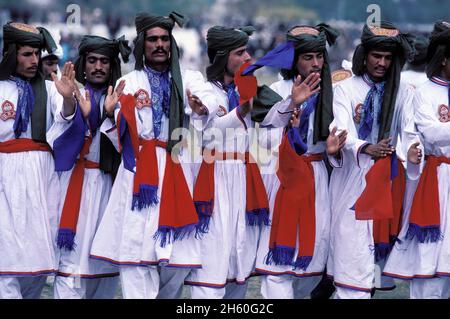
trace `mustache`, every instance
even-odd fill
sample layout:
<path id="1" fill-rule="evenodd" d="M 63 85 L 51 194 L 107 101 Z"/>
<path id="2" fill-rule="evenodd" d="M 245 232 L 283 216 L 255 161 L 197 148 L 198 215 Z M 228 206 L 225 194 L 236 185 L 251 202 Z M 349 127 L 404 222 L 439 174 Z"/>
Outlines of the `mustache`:
<path id="1" fill-rule="evenodd" d="M 95 71 L 90 74 L 92 75 L 106 75 L 106 73 L 102 71 Z"/>
<path id="2" fill-rule="evenodd" d="M 161 53 L 168 54 L 167 51 L 161 48 L 157 49 L 156 50 L 152 52 L 152 54 L 156 54 Z"/>

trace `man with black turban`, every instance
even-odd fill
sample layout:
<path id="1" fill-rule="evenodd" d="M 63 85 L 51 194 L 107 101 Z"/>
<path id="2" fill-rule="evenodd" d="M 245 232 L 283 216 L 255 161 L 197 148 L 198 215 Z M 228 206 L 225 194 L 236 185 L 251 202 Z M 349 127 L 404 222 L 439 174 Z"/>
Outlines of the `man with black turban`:
<path id="1" fill-rule="evenodd" d="M 415 52 L 412 60 L 407 63 L 407 69 L 401 73 L 401 77 L 402 81 L 415 87 L 419 87 L 423 83 L 427 81 L 427 77 L 425 72 L 427 52 L 429 41 L 427 37 L 421 35 L 413 36 L 413 43 Z"/>
<path id="2" fill-rule="evenodd" d="M 296 26 L 287 31 L 287 40 L 269 52 L 244 72 L 247 73 L 263 66 L 281 67 L 284 79 L 270 86 L 283 100 L 274 105 L 262 121 L 260 131 L 265 132 L 260 137 L 260 145 L 270 144 L 270 148 L 278 150 L 279 156 L 273 156 L 263 176 L 270 202 L 272 226 L 262 228 L 256 263 L 256 271 L 262 274 L 261 292 L 264 298 L 305 298 L 320 280 L 327 263 L 331 215 L 329 206 L 328 183 L 328 174 L 322 155 L 325 151 L 328 128 L 332 120 L 332 86 L 326 44 L 333 45 L 338 35 L 336 30 L 325 24 L 314 26 Z M 338 136 L 329 137 L 340 141 L 341 148 L 345 140 L 345 131 Z M 312 186 L 298 194 L 298 187 L 303 188 Z M 309 193 L 306 198 L 301 193 Z M 305 231 L 312 228 L 312 232 Z"/>
<path id="3" fill-rule="evenodd" d="M 382 22 L 380 26 L 365 25 L 361 37 L 361 43 L 357 46 L 353 58 L 353 70 L 354 76 L 338 83 L 335 87 L 333 105 L 334 120 L 331 126 L 337 126 L 338 130 L 348 130 L 348 137 L 345 145 L 338 155 L 331 158 L 332 165 L 336 167 L 331 174 L 330 186 L 331 216 L 330 256 L 326 271 L 334 277 L 334 282 L 337 289 L 335 298 L 370 298 L 372 289 L 376 284 L 376 267 L 382 267 L 398 235 L 403 197 L 405 178 L 404 169 L 395 152 L 396 143 L 406 124 L 403 108 L 411 102 L 413 87 L 400 83 L 400 72 L 406 60 L 411 57 L 412 47 L 407 36 L 390 23 Z"/>
<path id="4" fill-rule="evenodd" d="M 415 90 L 411 108 L 413 113 L 412 130 L 417 132 L 423 145 L 425 156 L 425 162 L 419 159 L 421 166 L 421 172 L 416 191 L 410 203 L 405 208 L 408 215 L 403 225 L 400 240 L 396 244 L 385 267 L 384 274 L 400 279 L 407 279 L 410 283 L 410 297 L 416 299 L 441 298 L 446 299 L 450 297 L 450 280 L 447 275 L 450 271 L 450 258 L 448 253 L 450 249 L 450 228 L 445 221 L 449 219 L 450 203 L 447 195 L 450 176 L 450 143 L 448 125 L 450 118 L 450 24 L 446 22 L 437 22 L 431 34 L 427 55 L 427 64 L 426 69 L 429 80 Z"/>
<path id="5" fill-rule="evenodd" d="M 3 26 L 4 43 L 3 56 L 0 65 L 0 209 L 0 225 L 1 229 L 0 244 L 2 248 L 0 262 L 0 298 L 38 298 L 45 283 L 46 275 L 54 273 L 57 263 L 55 251 L 54 236 L 56 229 L 57 214 L 59 195 L 59 184 L 58 177 L 54 170 L 54 161 L 49 147 L 46 141 L 46 133 L 52 124 L 56 104 L 54 100 L 59 94 L 49 81 L 45 81 L 38 68 L 41 49 L 51 52 L 55 49 L 54 41 L 45 29 L 19 23 L 9 22 Z"/>
<path id="6" fill-rule="evenodd" d="M 204 160 L 200 168 L 194 189 L 194 201 L 206 233 L 201 242 L 202 268 L 193 270 L 184 283 L 192 285 L 191 294 L 192 298 L 244 298 L 247 286 L 246 281 L 253 271 L 259 233 L 259 224 L 268 222 L 268 204 L 258 167 L 249 154 L 250 131 L 254 125 L 250 115 L 251 108 L 250 103 L 241 103 L 239 94 L 236 88 L 235 75 L 242 65 L 251 59 L 246 47 L 250 36 L 254 32 L 254 27 L 232 28 L 214 26 L 207 31 L 208 54 L 210 63 L 206 70 L 208 84 L 215 96 L 215 103 L 204 108 L 200 102 L 193 110 L 193 117 L 202 119 L 205 126 L 204 143 Z"/>
<path id="7" fill-rule="evenodd" d="M 176 271 L 163 281 L 163 267 L 180 269 L 181 277 L 190 269 L 201 267 L 200 242 L 197 238 L 200 221 L 192 200 L 193 177 L 189 161 L 189 151 L 185 146 L 185 140 L 179 143 L 180 136 L 186 132 L 180 130 L 188 123 L 187 110 L 188 98 L 186 93 L 187 89 L 207 103 L 208 98 L 203 96 L 201 91 L 205 84 L 201 72 L 180 69 L 178 47 L 172 33 L 175 23 L 182 26 L 184 17 L 174 12 L 167 16 L 156 16 L 145 13 L 138 14 L 135 20 L 137 35 L 134 44 L 135 70 L 121 78 L 126 83 L 114 113 L 116 124 L 105 122 L 104 130 L 122 153 L 123 164 L 119 168 L 112 190 L 109 202 L 92 244 L 91 257 L 119 265 L 121 284 L 124 298 L 148 299 L 157 297 L 160 288 L 166 292 L 162 297 L 177 296 L 182 287 L 184 277 L 180 280 Z M 166 289 L 166 284 L 173 288 Z"/>
<path id="8" fill-rule="evenodd" d="M 54 284 L 54 297 L 60 299 L 87 298 L 114 298 L 119 275 L 117 267 L 103 261 L 95 260 L 89 258 L 92 241 L 107 204 L 112 185 L 113 177 L 120 163 L 120 156 L 108 138 L 100 132 L 102 122 L 114 123 L 114 108 L 126 82 L 121 80 L 114 93 L 112 89 L 121 74 L 120 54 L 125 63 L 131 51 L 124 37 L 117 40 L 111 40 L 97 36 L 84 36 L 78 48 L 79 54 L 74 66 L 69 62 L 64 67 L 61 80 L 52 74 L 55 85 L 63 95 L 63 99 L 72 99 L 72 103 L 60 104 L 60 118 L 55 118 L 55 123 L 46 135 L 54 153 L 56 171 L 60 172 L 61 193 L 59 230 L 56 238 L 60 256 L 58 272 Z M 75 77 L 84 86 L 80 91 L 74 82 Z M 76 101 L 72 98 L 75 92 Z M 73 278 L 79 279 L 76 283 Z"/>

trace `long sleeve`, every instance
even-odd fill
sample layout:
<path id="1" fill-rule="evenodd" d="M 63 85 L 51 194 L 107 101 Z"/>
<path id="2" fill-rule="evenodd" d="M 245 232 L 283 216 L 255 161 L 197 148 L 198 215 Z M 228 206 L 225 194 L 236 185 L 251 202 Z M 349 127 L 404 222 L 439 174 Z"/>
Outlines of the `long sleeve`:
<path id="1" fill-rule="evenodd" d="M 440 147 L 450 145 L 450 122 L 441 122 L 436 119 L 436 115 L 432 113 L 436 111 L 433 105 L 425 99 L 423 97 L 421 92 L 417 91 L 414 96 L 413 103 L 415 106 L 414 118 L 417 129 L 423 136 L 427 143 L 428 144 Z"/>
<path id="2" fill-rule="evenodd" d="M 358 133 L 355 126 L 353 121 L 352 110 L 352 105 L 351 101 L 348 96 L 348 92 L 345 92 L 341 85 L 335 87 L 334 93 L 333 106 L 334 122 L 333 120 L 334 126 L 337 126 L 337 134 L 343 130 L 347 130 L 348 132 L 346 143 L 344 147 L 343 146 L 344 151 L 350 152 L 353 156 L 356 162 L 359 163 L 359 159 L 360 155 L 370 158 L 370 157 L 360 153 L 361 147 L 367 143 L 366 141 L 358 138 Z"/>
<path id="3" fill-rule="evenodd" d="M 289 122 L 289 120 L 292 114 L 292 110 L 290 108 L 291 101 L 291 97 L 289 95 L 287 98 L 277 103 L 271 108 L 261 124 L 262 126 L 275 127 L 285 127 Z"/>
<path id="4" fill-rule="evenodd" d="M 403 106 L 401 119 L 400 123 L 401 147 L 402 151 L 405 156 L 406 164 L 406 168 L 407 174 L 409 179 L 414 180 L 419 177 L 424 165 L 423 159 L 420 164 L 414 164 L 408 161 L 407 157 L 408 151 L 412 144 L 420 142 L 419 148 L 422 150 L 422 154 L 424 154 L 424 147 L 419 134 L 415 126 L 414 118 L 415 107 L 413 103 L 414 91 L 412 88 L 407 90 L 405 100 L 404 98 L 402 102 Z"/>

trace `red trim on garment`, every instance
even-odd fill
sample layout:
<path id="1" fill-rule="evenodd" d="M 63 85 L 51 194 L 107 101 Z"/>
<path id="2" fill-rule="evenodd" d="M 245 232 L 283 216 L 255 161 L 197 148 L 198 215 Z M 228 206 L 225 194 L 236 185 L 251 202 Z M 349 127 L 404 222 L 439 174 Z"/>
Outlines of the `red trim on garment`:
<path id="1" fill-rule="evenodd" d="M 367 142 L 365 143 L 364 143 L 360 146 L 359 146 L 356 156 L 357 164 L 358 168 L 360 168 L 359 159 L 360 153 L 361 155 L 360 151 L 361 153 L 361 148 L 369 144 L 371 144 Z"/>
<path id="2" fill-rule="evenodd" d="M 340 283 L 334 281 L 335 286 L 339 287 L 353 290 L 357 291 L 366 292 L 370 293 L 372 289 L 373 288 L 364 288 L 351 285 Z"/>
<path id="3" fill-rule="evenodd" d="M 57 272 L 57 270 L 53 269 L 49 270 L 43 270 L 32 272 L 23 272 L 5 271 L 0 271 L 0 276 L 37 276 L 47 274 L 53 274 Z"/>
<path id="4" fill-rule="evenodd" d="M 323 274 L 323 272 L 317 272 L 305 273 L 299 274 L 292 271 L 277 272 L 265 270 L 264 269 L 256 268 L 256 272 L 257 271 L 263 275 L 272 275 L 276 276 L 281 275 L 289 275 L 297 277 L 305 277 L 322 276 Z"/>
<path id="5" fill-rule="evenodd" d="M 176 264 L 170 263 L 169 259 L 161 259 L 158 261 L 142 261 L 138 262 L 128 261 L 117 261 L 106 257 L 94 255 L 91 254 L 89 257 L 95 259 L 103 260 L 116 265 L 142 266 L 152 265 L 156 266 L 161 264 L 162 263 L 169 263 L 164 267 L 170 267 L 177 268 L 175 267 L 197 268 L 202 268 L 202 264 Z"/>
<path id="6" fill-rule="evenodd" d="M 58 271 L 56 275 L 58 276 L 65 277 L 74 277 L 86 279 L 106 278 L 119 276 L 121 274 L 118 272 L 113 273 L 97 274 L 76 274 L 66 273 Z"/>
<path id="7" fill-rule="evenodd" d="M 440 277 L 445 277 L 450 276 L 450 273 L 446 272 L 437 272 L 433 275 L 420 275 L 416 274 L 412 276 L 406 276 L 395 274 L 383 272 L 382 275 L 399 279 L 409 280 L 416 279 L 428 279 Z"/>
<path id="8" fill-rule="evenodd" d="M 184 281 L 185 286 L 186 285 L 197 286 L 201 286 L 205 287 L 214 288 L 218 289 L 223 288 L 226 286 L 226 282 L 225 284 L 217 284 L 201 282 L 188 281 Z"/>

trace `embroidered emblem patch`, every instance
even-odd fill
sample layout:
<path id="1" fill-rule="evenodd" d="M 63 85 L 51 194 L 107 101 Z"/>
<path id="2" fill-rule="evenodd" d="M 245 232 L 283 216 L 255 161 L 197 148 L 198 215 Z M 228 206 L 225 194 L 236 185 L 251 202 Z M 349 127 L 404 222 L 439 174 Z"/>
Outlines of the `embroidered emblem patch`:
<path id="1" fill-rule="evenodd" d="M 14 109 L 14 105 L 9 101 L 7 100 L 5 101 L 4 101 L 1 107 L 1 111 L 0 118 L 4 121 L 8 120 L 9 119 L 14 119 L 16 114 Z"/>
<path id="2" fill-rule="evenodd" d="M 352 72 L 348 70 L 343 69 L 339 69 L 332 72 L 331 76 L 332 78 L 332 82 L 333 84 L 339 82 L 348 78 L 352 76 Z"/>
<path id="3" fill-rule="evenodd" d="M 362 116 L 363 108 L 363 104 L 359 103 L 360 104 L 357 104 L 355 108 L 355 112 L 354 119 L 355 123 L 359 124 L 361 120 Z"/>
<path id="4" fill-rule="evenodd" d="M 149 94 L 146 90 L 142 89 L 139 89 L 134 95 L 137 101 L 137 105 L 135 106 L 139 109 L 141 109 L 144 107 L 149 107 L 151 106 Z"/>
<path id="5" fill-rule="evenodd" d="M 450 119 L 450 108 L 447 106 L 443 104 L 439 106 L 439 112 L 438 110 L 439 116 L 439 121 L 444 123 L 449 121 Z"/>
<path id="6" fill-rule="evenodd" d="M 312 27 L 304 26 L 296 26 L 288 32 L 294 36 L 297 36 L 301 34 L 307 34 L 316 36 L 319 35 L 319 31 L 316 29 Z"/>
<path id="7" fill-rule="evenodd" d="M 395 29 L 391 29 L 378 27 L 374 26 L 370 26 L 369 28 L 371 32 L 375 35 L 380 36 L 394 37 L 398 35 L 399 34 L 399 30 Z"/>
<path id="8" fill-rule="evenodd" d="M 221 117 L 227 114 L 227 110 L 223 106 L 219 105 L 219 108 L 217 112 L 216 113 L 217 116 Z"/>

